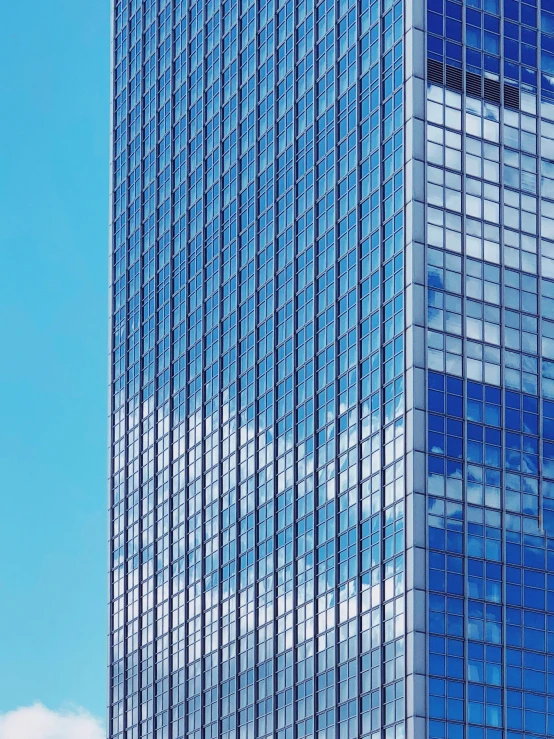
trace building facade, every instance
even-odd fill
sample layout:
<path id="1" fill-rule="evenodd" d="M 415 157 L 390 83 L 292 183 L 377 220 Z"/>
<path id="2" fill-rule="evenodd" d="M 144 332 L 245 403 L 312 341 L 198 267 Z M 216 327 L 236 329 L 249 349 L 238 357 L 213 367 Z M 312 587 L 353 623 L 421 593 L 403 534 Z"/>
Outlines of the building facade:
<path id="1" fill-rule="evenodd" d="M 111 286 L 109 739 L 534 739 L 554 735 L 554 3 L 538 0 L 115 0 L 113 10 Z"/>

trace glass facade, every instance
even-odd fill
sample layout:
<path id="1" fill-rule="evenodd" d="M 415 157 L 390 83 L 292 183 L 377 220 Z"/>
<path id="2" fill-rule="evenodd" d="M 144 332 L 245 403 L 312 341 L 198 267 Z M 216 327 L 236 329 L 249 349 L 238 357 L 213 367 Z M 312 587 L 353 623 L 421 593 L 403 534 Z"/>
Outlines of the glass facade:
<path id="1" fill-rule="evenodd" d="M 109 739 L 527 739 L 554 735 L 554 527 L 554 107 L 554 7 L 532 0 L 113 0 L 111 290 Z"/>
<path id="2" fill-rule="evenodd" d="M 554 4 L 533 0 L 470 0 L 466 2 L 427 0 L 427 85 L 425 122 L 427 314 L 426 318 L 427 506 L 428 699 L 429 735 L 432 739 L 517 739 L 554 736 L 554 473 L 552 447 L 554 414 L 553 229 L 554 107 L 553 100 Z"/>

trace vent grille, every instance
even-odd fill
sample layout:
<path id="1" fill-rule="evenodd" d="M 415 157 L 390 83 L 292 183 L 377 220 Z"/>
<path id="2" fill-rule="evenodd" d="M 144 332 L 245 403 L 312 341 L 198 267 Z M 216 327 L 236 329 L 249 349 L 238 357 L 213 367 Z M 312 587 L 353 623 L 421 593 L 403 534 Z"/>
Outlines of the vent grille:
<path id="1" fill-rule="evenodd" d="M 464 91 L 462 70 L 451 65 L 445 65 L 441 62 L 428 57 L 427 62 L 427 78 L 429 82 L 462 92 Z M 500 105 L 501 101 L 501 83 L 497 80 L 483 77 L 472 72 L 466 71 L 465 80 L 465 91 L 468 96 L 483 98 L 488 101 Z M 504 105 L 509 108 L 520 110 L 520 92 L 518 87 L 510 84 L 504 84 Z"/>
<path id="2" fill-rule="evenodd" d="M 479 76 L 471 72 L 466 72 L 466 93 L 471 96 L 478 97 L 482 97 L 482 78 Z"/>
<path id="3" fill-rule="evenodd" d="M 454 89 L 459 91 L 463 91 L 463 77 L 461 69 L 459 69 L 450 65 L 446 65 L 446 86 L 449 88 Z"/>
<path id="4" fill-rule="evenodd" d="M 514 86 L 508 84 L 504 84 L 504 102 L 505 106 L 509 108 L 520 109 L 520 93 L 518 88 Z"/>
<path id="5" fill-rule="evenodd" d="M 427 63 L 427 72 L 428 80 L 432 82 L 440 85 L 444 85 L 444 65 L 437 61 L 428 58 Z"/>
<path id="6" fill-rule="evenodd" d="M 484 83 L 484 98 L 489 101 L 495 103 L 500 104 L 500 85 L 499 81 L 491 79 L 485 78 Z"/>

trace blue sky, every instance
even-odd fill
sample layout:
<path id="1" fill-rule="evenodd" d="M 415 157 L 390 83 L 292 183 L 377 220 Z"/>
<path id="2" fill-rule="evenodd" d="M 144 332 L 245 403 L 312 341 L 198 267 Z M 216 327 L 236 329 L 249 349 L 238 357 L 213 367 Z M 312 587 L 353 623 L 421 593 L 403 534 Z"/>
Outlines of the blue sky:
<path id="1" fill-rule="evenodd" d="M 109 0 L 0 0 L 0 88 L 2 102 L 0 120 L 0 327 L 2 346 L 0 369 L 0 599 L 0 642 L 1 646 L 0 713 L 39 701 L 55 710 L 72 703 L 105 717 L 107 598 L 106 438 L 107 422 L 107 302 L 109 107 Z"/>

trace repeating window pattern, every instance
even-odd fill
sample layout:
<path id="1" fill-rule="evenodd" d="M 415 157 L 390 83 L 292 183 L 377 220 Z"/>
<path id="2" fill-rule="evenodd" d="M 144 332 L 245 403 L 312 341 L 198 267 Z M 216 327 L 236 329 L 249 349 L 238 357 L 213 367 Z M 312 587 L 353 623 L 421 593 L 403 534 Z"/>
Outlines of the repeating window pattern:
<path id="1" fill-rule="evenodd" d="M 554 274 L 551 267 L 554 234 L 549 171 L 554 154 L 551 60 L 554 41 L 551 8 L 534 0 L 427 0 L 426 190 L 427 398 L 427 441 L 428 736 L 432 739 L 519 739 L 554 734 L 554 544 L 551 448 L 554 389 L 552 382 L 551 304 Z M 438 84 L 436 63 L 446 65 L 445 85 Z M 494 89 L 505 91 L 495 98 Z"/>
<path id="2" fill-rule="evenodd" d="M 406 736 L 405 427 L 404 21 L 402 0 L 115 0 L 113 22 L 112 372 L 110 510 L 111 518 L 110 706 L 110 739 L 368 738 L 402 739 Z"/>

